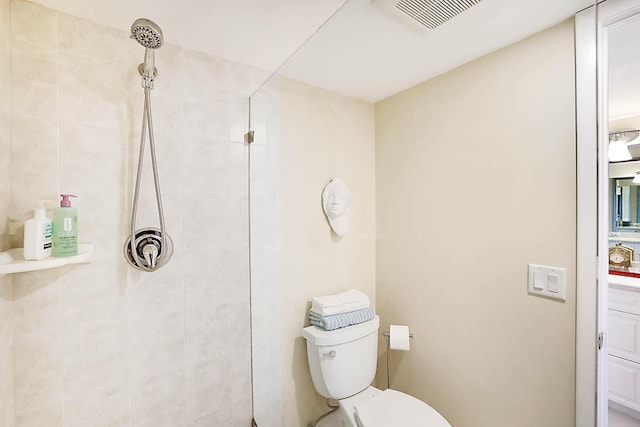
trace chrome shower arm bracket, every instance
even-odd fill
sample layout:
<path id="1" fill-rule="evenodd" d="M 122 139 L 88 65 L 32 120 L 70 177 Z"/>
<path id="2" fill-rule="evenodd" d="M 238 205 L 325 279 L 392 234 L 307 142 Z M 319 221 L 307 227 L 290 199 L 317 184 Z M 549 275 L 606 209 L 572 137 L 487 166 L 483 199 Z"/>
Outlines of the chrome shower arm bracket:
<path id="1" fill-rule="evenodd" d="M 249 144 L 253 143 L 255 138 L 255 131 L 253 130 L 249 130 L 245 135 L 245 142 Z"/>
<path id="2" fill-rule="evenodd" d="M 153 67 L 153 73 L 146 69 L 145 63 L 141 63 L 138 67 L 139 72 L 142 77 L 142 81 L 141 85 L 143 88 L 154 89 L 154 80 L 157 75 L 157 68 Z"/>

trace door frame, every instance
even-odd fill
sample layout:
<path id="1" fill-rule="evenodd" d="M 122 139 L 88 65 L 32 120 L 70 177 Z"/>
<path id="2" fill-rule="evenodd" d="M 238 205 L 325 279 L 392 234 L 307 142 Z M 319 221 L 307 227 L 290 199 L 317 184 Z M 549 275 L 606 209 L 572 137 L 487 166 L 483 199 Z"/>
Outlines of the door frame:
<path id="1" fill-rule="evenodd" d="M 608 28 L 640 13 L 640 0 L 609 0 L 577 13 L 575 21 L 576 60 L 577 213 L 576 332 L 576 426 L 608 427 L 608 368 L 607 364 L 608 298 L 608 284 L 609 180 L 607 151 L 608 145 L 608 89 L 607 50 Z M 598 336 L 602 332 L 604 339 L 602 345 L 598 351 Z"/>
<path id="2" fill-rule="evenodd" d="M 577 223 L 576 312 L 576 426 L 597 426 L 597 420 L 597 332 L 597 325 L 598 218 L 598 163 L 597 130 L 598 116 L 596 34 L 596 7 L 592 6 L 575 15 L 576 93 L 576 117 L 577 205 L 576 219 Z"/>

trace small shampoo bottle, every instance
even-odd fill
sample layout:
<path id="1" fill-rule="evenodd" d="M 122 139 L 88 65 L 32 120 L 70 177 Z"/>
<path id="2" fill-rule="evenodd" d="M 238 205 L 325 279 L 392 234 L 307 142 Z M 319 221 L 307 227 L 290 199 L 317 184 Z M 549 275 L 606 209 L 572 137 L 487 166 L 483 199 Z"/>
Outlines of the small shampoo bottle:
<path id="1" fill-rule="evenodd" d="M 60 257 L 73 256 L 78 254 L 78 224 L 77 209 L 71 206 L 70 197 L 78 197 L 70 194 L 61 194 L 62 199 L 59 207 L 54 208 L 53 231 L 53 253 L 55 257 Z"/>
<path id="2" fill-rule="evenodd" d="M 24 242 L 23 255 L 25 260 L 38 260 L 46 258 L 50 256 L 52 251 L 52 221 L 46 217 L 46 209 L 45 205 L 47 201 L 39 200 L 38 207 L 34 209 L 34 217 L 26 221 L 24 227 Z"/>

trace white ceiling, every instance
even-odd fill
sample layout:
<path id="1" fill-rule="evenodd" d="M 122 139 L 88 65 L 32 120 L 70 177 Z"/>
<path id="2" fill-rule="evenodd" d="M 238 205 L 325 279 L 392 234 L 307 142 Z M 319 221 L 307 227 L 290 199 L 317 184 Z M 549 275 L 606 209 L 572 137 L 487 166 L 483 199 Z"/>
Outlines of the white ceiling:
<path id="1" fill-rule="evenodd" d="M 571 17 L 577 12 L 592 4 L 594 0 L 484 0 L 437 28 L 425 34 L 418 32 L 387 15 L 372 5 L 376 0 L 350 0 L 331 21 L 292 58 L 283 70 L 283 74 L 341 93 L 375 102 L 531 35 Z"/>
<path id="2" fill-rule="evenodd" d="M 287 58 L 296 53 L 282 70 L 283 74 L 326 89 L 374 102 L 526 37 L 571 17 L 578 11 L 592 4 L 594 0 L 485 0 L 427 34 L 421 34 L 380 11 L 372 3 L 391 0 L 351 0 L 311 39 L 301 48 L 296 51 L 343 4 L 345 0 L 180 0 L 34 0 L 39 3 L 66 13 L 114 27 L 128 30 L 132 22 L 141 16 L 151 19 L 162 27 L 165 41 L 271 71 L 276 70 Z"/>
<path id="3" fill-rule="evenodd" d="M 640 116 L 640 43 L 640 16 L 637 15 L 608 30 L 607 50 L 608 64 L 608 97 L 609 119 L 618 120 Z M 630 127 L 636 129 L 640 127 L 637 119 L 630 122 Z"/>

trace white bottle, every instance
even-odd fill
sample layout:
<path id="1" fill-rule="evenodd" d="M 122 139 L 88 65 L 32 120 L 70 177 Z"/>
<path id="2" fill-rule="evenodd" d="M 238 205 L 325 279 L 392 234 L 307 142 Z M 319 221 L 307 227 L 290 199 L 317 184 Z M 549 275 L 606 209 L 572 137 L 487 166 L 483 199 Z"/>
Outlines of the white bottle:
<path id="1" fill-rule="evenodd" d="M 23 255 L 26 260 L 39 260 L 51 256 L 52 246 L 52 221 L 46 217 L 46 209 L 45 205 L 46 201 L 38 201 L 38 207 L 34 209 L 34 218 L 27 220 L 24 227 L 24 246 Z"/>

